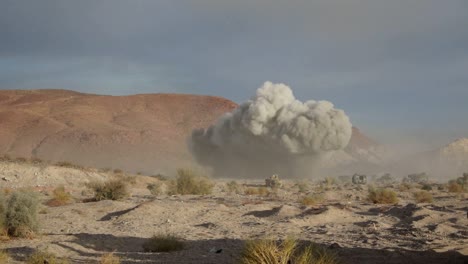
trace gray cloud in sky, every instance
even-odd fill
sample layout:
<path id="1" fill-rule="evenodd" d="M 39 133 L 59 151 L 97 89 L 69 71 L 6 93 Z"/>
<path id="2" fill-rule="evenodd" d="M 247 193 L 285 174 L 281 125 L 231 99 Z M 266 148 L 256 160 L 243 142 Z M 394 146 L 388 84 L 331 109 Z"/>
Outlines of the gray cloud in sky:
<path id="1" fill-rule="evenodd" d="M 468 2 L 461 0 L 438 1 L 434 0 L 392 1 L 367 0 L 269 1 L 253 0 L 230 1 L 208 0 L 193 1 L 59 0 L 28 1 L 4 0 L 0 12 L 0 89 L 25 88 L 65 88 L 88 92 L 111 94 L 125 94 L 155 92 L 175 92 L 220 95 L 240 102 L 248 98 L 260 84 L 267 80 L 289 84 L 301 101 L 313 98 L 330 100 L 348 113 L 354 123 L 378 136 L 395 127 L 405 131 L 421 131 L 432 129 L 435 134 L 443 134 L 445 138 L 466 135 L 468 131 L 468 122 L 461 122 L 468 112 L 468 106 L 463 98 L 468 98 Z"/>

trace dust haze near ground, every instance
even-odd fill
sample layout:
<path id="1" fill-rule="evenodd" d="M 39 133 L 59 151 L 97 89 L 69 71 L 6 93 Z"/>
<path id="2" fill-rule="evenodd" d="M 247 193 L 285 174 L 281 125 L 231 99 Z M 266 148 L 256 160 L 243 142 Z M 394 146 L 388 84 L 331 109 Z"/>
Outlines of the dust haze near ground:
<path id="1" fill-rule="evenodd" d="M 190 149 L 196 160 L 202 164 L 213 168 L 215 176 L 248 177 L 263 177 L 276 173 L 280 173 L 289 177 L 303 177 L 320 167 L 321 161 L 327 152 L 345 149 L 349 142 L 352 132 L 352 126 L 348 117 L 343 110 L 335 109 L 332 103 L 327 101 L 311 101 L 301 102 L 296 100 L 290 88 L 283 84 L 277 84 L 266 82 L 257 91 L 256 95 L 233 111 L 224 115 L 213 125 L 206 129 L 194 130 L 189 142 Z"/>

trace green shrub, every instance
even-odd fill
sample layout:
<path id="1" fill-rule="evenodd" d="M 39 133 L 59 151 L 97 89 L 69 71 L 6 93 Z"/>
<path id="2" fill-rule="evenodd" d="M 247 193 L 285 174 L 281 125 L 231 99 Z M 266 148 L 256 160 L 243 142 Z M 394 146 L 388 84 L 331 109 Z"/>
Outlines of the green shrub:
<path id="1" fill-rule="evenodd" d="M 211 193 L 214 185 L 208 178 L 201 176 L 196 175 L 192 170 L 184 169 L 180 169 L 177 171 L 178 175 L 176 180 L 171 182 L 169 190 L 169 194 L 179 194 L 184 195 L 188 194 L 199 195 L 205 195 Z"/>
<path id="2" fill-rule="evenodd" d="M 87 184 L 87 187 L 91 189 L 94 193 L 94 200 L 98 201 L 105 200 L 119 200 L 124 198 L 128 196 L 127 184 L 121 179 L 114 179 L 103 182 L 94 182 Z"/>
<path id="3" fill-rule="evenodd" d="M 161 195 L 163 193 L 162 190 L 162 183 L 151 183 L 147 185 L 147 189 L 150 191 L 152 195 Z"/>
<path id="4" fill-rule="evenodd" d="M 149 239 L 143 244 L 143 248 L 145 252 L 168 252 L 181 250 L 184 248 L 184 244 L 177 236 L 168 234 L 158 234 L 160 235 L 155 235 Z"/>
<path id="5" fill-rule="evenodd" d="M 46 204 L 53 207 L 65 205 L 71 203 L 73 200 L 73 198 L 70 193 L 65 190 L 64 186 L 59 186 L 52 191 L 52 199 L 49 200 Z"/>
<path id="6" fill-rule="evenodd" d="M 311 263 L 324 264 L 335 264 L 339 262 L 335 254 L 321 247 L 314 245 L 310 245 L 300 250 L 295 239 L 287 239 L 280 243 L 267 239 L 247 241 L 243 250 L 240 263 L 245 264 L 286 264 L 290 263 L 299 264 L 307 264 Z"/>
<path id="7" fill-rule="evenodd" d="M 108 253 L 103 255 L 102 255 L 99 262 L 101 264 L 120 264 L 120 258 L 112 253 Z"/>
<path id="8" fill-rule="evenodd" d="M 322 195 L 316 194 L 312 195 L 305 196 L 299 199 L 299 203 L 306 206 L 312 206 L 316 205 L 324 200 Z"/>
<path id="9" fill-rule="evenodd" d="M 46 264 L 44 263 L 51 264 L 67 264 L 69 263 L 66 259 L 58 258 L 55 254 L 44 251 L 37 251 L 29 257 L 26 262 L 28 264 Z"/>
<path id="10" fill-rule="evenodd" d="M 417 191 L 419 192 L 414 193 L 414 197 L 417 203 L 432 203 L 433 201 L 433 199 L 432 194 L 427 191 L 423 190 L 421 191 Z"/>
<path id="11" fill-rule="evenodd" d="M 37 232 L 38 228 L 37 210 L 38 208 L 38 198 L 36 193 L 23 191 L 21 192 L 14 192 L 9 199 L 7 204 L 6 213 L 6 221 L 7 231 L 9 235 L 16 237 L 31 237 Z"/>
<path id="12" fill-rule="evenodd" d="M 379 189 L 369 188 L 369 190 L 368 199 L 374 203 L 381 204 L 394 204 L 398 203 L 398 199 L 396 194 L 394 191 L 387 189 Z"/>

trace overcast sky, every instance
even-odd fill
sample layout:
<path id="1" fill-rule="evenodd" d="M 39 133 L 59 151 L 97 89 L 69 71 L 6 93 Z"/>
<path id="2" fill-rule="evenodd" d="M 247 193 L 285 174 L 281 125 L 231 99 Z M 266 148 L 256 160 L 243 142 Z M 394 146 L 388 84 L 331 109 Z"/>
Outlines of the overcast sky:
<path id="1" fill-rule="evenodd" d="M 282 82 L 291 86 L 299 100 L 328 100 L 347 112 L 353 123 L 373 138 L 385 143 L 406 142 L 413 139 L 419 144 L 440 144 L 462 136 L 468 136 L 468 0 L 356 0 L 280 1 L 240 0 L 233 1 L 211 0 L 54 0 L 0 0 L 0 89 L 60 88 L 92 93 L 118 95 L 169 92 L 216 95 L 240 102 L 249 98 L 264 81 Z"/>

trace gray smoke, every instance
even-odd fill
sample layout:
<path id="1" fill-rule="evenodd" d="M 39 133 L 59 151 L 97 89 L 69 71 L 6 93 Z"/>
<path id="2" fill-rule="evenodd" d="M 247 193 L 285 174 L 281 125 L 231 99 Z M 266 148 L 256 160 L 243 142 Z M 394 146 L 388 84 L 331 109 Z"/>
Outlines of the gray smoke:
<path id="1" fill-rule="evenodd" d="M 313 173 L 313 169 L 319 166 L 320 160 L 326 153 L 345 148 L 349 142 L 352 131 L 352 126 L 347 115 L 341 110 L 334 108 L 333 104 L 327 101 L 311 101 L 301 102 L 296 100 L 290 88 L 283 84 L 277 84 L 266 82 L 257 90 L 256 95 L 233 111 L 224 115 L 212 126 L 206 129 L 193 130 L 189 143 L 190 150 L 197 161 L 201 164 L 213 168 L 215 176 L 238 177 L 252 177 L 265 178 L 276 172 L 283 177 L 306 177 Z"/>

